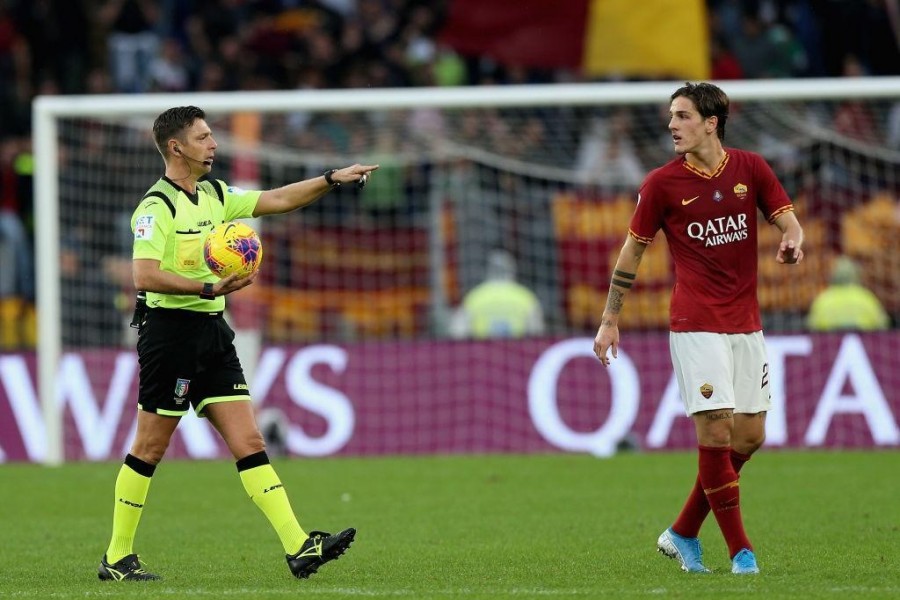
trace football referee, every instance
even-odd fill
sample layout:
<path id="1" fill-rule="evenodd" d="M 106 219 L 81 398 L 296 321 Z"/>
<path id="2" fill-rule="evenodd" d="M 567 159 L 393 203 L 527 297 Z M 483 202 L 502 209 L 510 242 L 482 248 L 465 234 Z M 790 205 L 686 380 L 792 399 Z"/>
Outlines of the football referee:
<path id="1" fill-rule="evenodd" d="M 310 204 L 341 184 L 363 185 L 378 165 L 355 165 L 327 171 L 320 176 L 266 191 L 246 191 L 209 177 L 218 148 L 202 109 L 192 106 L 170 108 L 157 117 L 153 126 L 154 141 L 165 163 L 165 174 L 147 191 L 133 215 L 133 280 L 139 292 L 133 325 L 139 328 L 137 347 L 140 371 L 136 436 L 116 479 L 111 539 L 97 571 L 101 580 L 120 581 L 155 580 L 161 577 L 144 569 L 132 546 L 155 469 L 162 459 L 180 419 L 192 408 L 198 417 L 206 417 L 221 436 L 236 461 L 237 472 L 248 495 L 268 519 L 282 543 L 291 574 L 306 579 L 323 564 L 342 555 L 354 539 L 356 529 L 348 528 L 335 534 L 301 529 L 285 490 L 266 453 L 263 438 L 256 423 L 248 385 L 233 344 L 234 333 L 223 317 L 226 295 L 252 284 L 257 273 L 241 278 L 234 274 L 220 280 L 204 265 L 203 241 L 214 225 L 241 218 L 286 213 Z"/>

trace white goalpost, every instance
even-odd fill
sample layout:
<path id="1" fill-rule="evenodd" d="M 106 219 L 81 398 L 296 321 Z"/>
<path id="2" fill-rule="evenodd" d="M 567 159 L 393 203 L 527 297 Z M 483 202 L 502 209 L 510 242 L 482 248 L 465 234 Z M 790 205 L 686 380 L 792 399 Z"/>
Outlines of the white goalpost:
<path id="1" fill-rule="evenodd" d="M 172 106 L 197 105 L 206 111 L 220 146 L 213 175 L 236 185 L 265 189 L 320 174 L 326 167 L 372 160 L 384 165 L 365 191 L 341 190 L 339 198 L 260 224 L 267 249 L 263 280 L 256 290 L 235 300 L 233 325 L 251 337 L 250 345 L 299 345 L 333 341 L 435 340 L 448 337 L 447 320 L 463 294 L 484 276 L 484 258 L 492 248 L 503 247 L 516 257 L 518 276 L 542 299 L 549 336 L 593 335 L 605 295 L 611 250 L 624 236 L 638 183 L 645 173 L 671 157 L 664 139 L 668 98 L 682 81 L 455 88 L 433 88 L 38 97 L 33 110 L 38 317 L 37 390 L 44 426 L 44 464 L 57 466 L 66 460 L 65 407 L 61 368 L 66 352 L 133 347 L 126 321 L 134 298 L 129 293 L 128 217 L 143 193 L 163 172 L 149 132 L 155 115 Z M 880 219 L 880 201 L 897 203 L 900 186 L 900 77 L 878 78 L 736 81 L 719 83 L 734 103 L 725 143 L 761 152 L 770 162 L 796 202 L 813 249 L 804 285 L 789 285 L 783 274 L 760 265 L 760 300 L 768 332 L 804 329 L 803 310 L 827 279 L 833 257 L 849 254 L 863 266 L 864 280 L 896 319 L 900 314 L 900 253 L 883 254 L 892 233 L 867 232 L 867 224 Z M 635 332 L 663 330 L 671 276 L 664 244 L 652 244 L 627 323 Z M 414 377 L 422 395 L 439 385 L 465 385 L 433 373 Z M 898 346 L 895 330 L 884 342 L 884 353 Z"/>

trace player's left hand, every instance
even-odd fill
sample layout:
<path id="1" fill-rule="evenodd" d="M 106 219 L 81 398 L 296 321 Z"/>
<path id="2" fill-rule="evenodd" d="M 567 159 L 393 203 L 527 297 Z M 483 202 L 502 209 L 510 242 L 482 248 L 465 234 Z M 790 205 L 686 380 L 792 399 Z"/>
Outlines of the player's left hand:
<path id="1" fill-rule="evenodd" d="M 350 166 L 336 170 L 332 175 L 333 181 L 345 184 L 352 183 L 356 183 L 357 187 L 361 189 L 366 185 L 370 173 L 378 169 L 380 165 L 366 165 L 354 164 Z"/>
<path id="2" fill-rule="evenodd" d="M 235 273 L 228 276 L 222 279 L 214 285 L 214 294 L 217 296 L 226 295 L 250 285 L 255 281 L 258 275 L 258 270 L 247 276 L 242 277 Z"/>
<path id="3" fill-rule="evenodd" d="M 776 256 L 776 262 L 783 264 L 797 264 L 802 261 L 804 254 L 800 246 L 793 240 L 783 240 L 780 244 L 778 252 Z"/>

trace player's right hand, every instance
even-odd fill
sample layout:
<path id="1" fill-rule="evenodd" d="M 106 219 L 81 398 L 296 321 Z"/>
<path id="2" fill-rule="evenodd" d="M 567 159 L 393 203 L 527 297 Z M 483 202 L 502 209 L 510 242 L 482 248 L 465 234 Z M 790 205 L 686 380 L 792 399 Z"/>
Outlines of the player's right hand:
<path id="1" fill-rule="evenodd" d="M 607 354 L 607 350 L 611 350 L 612 358 L 617 358 L 617 351 L 619 343 L 619 333 L 618 326 L 613 324 L 604 324 L 600 326 L 595 337 L 593 348 L 596 356 L 604 366 L 610 365 L 610 359 Z"/>
<path id="2" fill-rule="evenodd" d="M 804 254 L 800 245 L 793 240 L 783 240 L 780 244 L 776 257 L 776 262 L 783 264 L 798 264 L 802 261 Z"/>

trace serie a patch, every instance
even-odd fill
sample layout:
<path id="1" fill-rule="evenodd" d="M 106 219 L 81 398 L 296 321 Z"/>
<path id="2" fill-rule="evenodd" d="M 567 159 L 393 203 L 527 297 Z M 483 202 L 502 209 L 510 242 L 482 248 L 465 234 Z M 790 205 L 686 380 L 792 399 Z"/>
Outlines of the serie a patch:
<path id="1" fill-rule="evenodd" d="M 154 228 L 154 217 L 150 215 L 136 217 L 134 229 L 134 240 L 147 240 L 152 239 Z"/>

